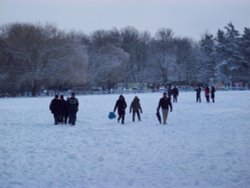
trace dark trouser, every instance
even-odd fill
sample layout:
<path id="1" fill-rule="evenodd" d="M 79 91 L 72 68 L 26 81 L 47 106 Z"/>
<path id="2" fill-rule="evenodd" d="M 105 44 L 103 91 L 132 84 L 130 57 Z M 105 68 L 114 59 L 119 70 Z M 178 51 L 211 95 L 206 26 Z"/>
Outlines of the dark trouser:
<path id="1" fill-rule="evenodd" d="M 133 111 L 132 120 L 134 123 L 135 119 L 135 118 L 136 113 L 138 118 L 139 122 L 141 119 L 139 110 L 135 111 Z"/>
<path id="2" fill-rule="evenodd" d="M 60 121 L 60 115 L 56 114 L 53 114 L 54 120 L 54 124 L 57 125 Z"/>
<path id="3" fill-rule="evenodd" d="M 212 100 L 213 104 L 215 102 L 215 98 L 213 96 Z"/>
<path id="4" fill-rule="evenodd" d="M 119 122 L 121 118 L 121 123 L 124 124 L 125 116 L 125 114 L 119 114 L 118 121 Z"/>
<path id="5" fill-rule="evenodd" d="M 211 94 L 211 98 L 213 103 L 215 102 L 215 95 L 213 94 Z"/>
<path id="6" fill-rule="evenodd" d="M 69 115 L 69 124 L 74 125 L 75 125 L 76 117 L 76 112 L 70 112 Z"/>
<path id="7" fill-rule="evenodd" d="M 176 103 L 177 103 L 177 96 L 174 95 L 173 98 L 173 102 Z"/>
<path id="8" fill-rule="evenodd" d="M 201 98 L 198 94 L 196 97 L 196 102 L 200 102 L 199 103 L 201 102 Z"/>
<path id="9" fill-rule="evenodd" d="M 208 96 L 206 96 L 206 102 L 209 103 L 210 101 L 210 97 Z"/>
<path id="10" fill-rule="evenodd" d="M 59 114 L 61 115 L 58 115 L 58 123 L 63 123 L 63 115 Z"/>
<path id="11" fill-rule="evenodd" d="M 63 118 L 63 123 L 66 124 L 67 124 L 68 116 L 69 115 L 64 115 Z"/>

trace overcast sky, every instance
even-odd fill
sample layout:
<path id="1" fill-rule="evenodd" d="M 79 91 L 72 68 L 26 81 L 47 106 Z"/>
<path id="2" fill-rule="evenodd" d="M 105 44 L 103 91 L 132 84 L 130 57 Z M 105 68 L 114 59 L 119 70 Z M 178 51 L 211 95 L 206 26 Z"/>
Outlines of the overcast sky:
<path id="1" fill-rule="evenodd" d="M 200 40 L 201 36 L 206 32 L 216 35 L 217 29 L 223 29 L 231 21 L 235 27 L 242 34 L 245 26 L 250 28 L 250 0 L 0 0 L 0 25 L 17 22 L 28 23 L 42 23 L 40 24 L 50 23 L 54 24 L 60 29 L 67 31 L 75 30 L 76 31 L 81 31 L 88 34 L 96 30 L 103 29 L 108 30 L 114 28 L 120 29 L 130 25 L 141 31 L 148 31 L 153 35 L 161 28 L 168 28 L 173 30 L 175 36 L 192 38 L 196 40 Z"/>

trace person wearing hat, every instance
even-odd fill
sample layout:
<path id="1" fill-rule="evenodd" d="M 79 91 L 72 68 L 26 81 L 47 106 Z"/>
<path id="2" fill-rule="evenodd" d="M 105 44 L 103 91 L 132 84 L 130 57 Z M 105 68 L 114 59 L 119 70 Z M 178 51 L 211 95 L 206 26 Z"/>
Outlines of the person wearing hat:
<path id="1" fill-rule="evenodd" d="M 76 115 L 78 111 L 79 104 L 78 100 L 75 96 L 75 94 L 73 91 L 71 94 L 71 97 L 67 99 L 67 108 L 68 112 L 69 124 L 73 126 L 75 125 L 76 119 Z"/>
<path id="2" fill-rule="evenodd" d="M 163 124 L 167 124 L 167 120 L 169 109 L 171 113 L 172 111 L 172 104 L 170 98 L 168 97 L 166 91 L 165 93 L 164 91 L 163 96 L 159 101 L 157 109 L 157 114 L 159 114 L 160 107 L 162 110 Z"/>

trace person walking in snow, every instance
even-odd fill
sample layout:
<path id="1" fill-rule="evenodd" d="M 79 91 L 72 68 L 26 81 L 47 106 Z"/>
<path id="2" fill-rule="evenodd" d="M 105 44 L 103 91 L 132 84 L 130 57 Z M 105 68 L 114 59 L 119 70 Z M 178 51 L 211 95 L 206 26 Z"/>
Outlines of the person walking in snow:
<path id="1" fill-rule="evenodd" d="M 75 94 L 73 91 L 71 94 L 71 97 L 67 99 L 67 107 L 69 120 L 69 124 L 72 126 L 74 126 L 76 121 L 76 116 L 78 115 L 76 115 L 78 111 L 79 104 L 78 100 L 75 96 Z"/>
<path id="2" fill-rule="evenodd" d="M 61 104 L 61 103 L 59 99 L 59 97 L 60 96 L 56 95 L 55 96 L 52 100 L 49 107 L 52 114 L 53 114 L 54 118 L 54 124 L 57 125 L 60 121 Z"/>
<path id="3" fill-rule="evenodd" d="M 179 91 L 177 87 L 175 85 L 174 88 L 172 90 L 173 99 L 173 103 L 177 103 L 177 98 L 179 94 Z"/>
<path id="4" fill-rule="evenodd" d="M 157 113 L 159 113 L 160 107 L 162 110 L 163 124 L 167 124 L 167 120 L 169 111 L 169 109 L 171 113 L 172 111 L 172 104 L 170 98 L 168 97 L 166 91 L 165 93 L 164 91 L 163 96 L 159 101 L 157 109 Z"/>
<path id="5" fill-rule="evenodd" d="M 211 88 L 211 97 L 213 104 L 215 101 L 215 91 L 216 91 L 213 85 Z"/>
<path id="6" fill-rule="evenodd" d="M 173 95 L 172 90 L 172 86 L 170 84 L 168 87 L 167 93 L 168 97 L 170 100 L 171 102 L 172 100 L 171 99 L 172 93 Z"/>
<path id="7" fill-rule="evenodd" d="M 197 102 L 201 103 L 201 87 L 199 86 L 195 89 L 196 93 L 196 104 Z"/>
<path id="8" fill-rule="evenodd" d="M 125 99 L 123 95 L 120 95 L 117 101 L 116 102 L 113 112 L 115 113 L 116 109 L 118 110 L 118 121 L 119 123 L 121 119 L 121 123 L 124 124 L 125 118 L 125 110 L 127 106 Z"/>
<path id="9" fill-rule="evenodd" d="M 131 103 L 130 108 L 130 114 L 132 111 L 132 119 L 133 123 L 135 120 L 135 116 L 137 113 L 138 121 L 141 121 L 140 113 L 142 113 L 142 109 L 140 104 L 140 100 L 136 95 Z"/>
<path id="10" fill-rule="evenodd" d="M 205 94 L 206 102 L 209 103 L 210 101 L 210 90 L 208 86 L 206 86 L 205 89 Z"/>

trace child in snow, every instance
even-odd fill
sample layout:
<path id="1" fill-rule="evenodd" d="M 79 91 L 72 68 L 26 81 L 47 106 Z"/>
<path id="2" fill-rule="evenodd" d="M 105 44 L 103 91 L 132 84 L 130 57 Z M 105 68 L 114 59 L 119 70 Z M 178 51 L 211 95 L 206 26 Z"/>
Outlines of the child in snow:
<path id="1" fill-rule="evenodd" d="M 130 113 L 133 112 L 132 116 L 132 120 L 134 123 L 135 119 L 135 114 L 137 114 L 138 120 L 139 121 L 141 121 L 140 113 L 142 113 L 142 109 L 140 104 L 140 100 L 136 95 L 135 97 L 131 103 L 130 108 Z"/>

